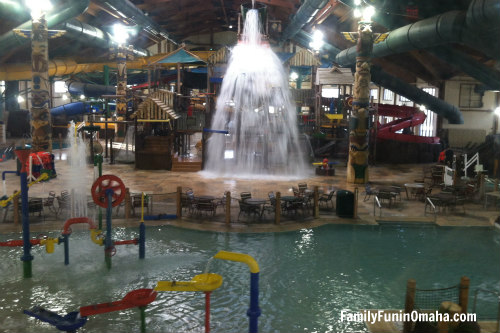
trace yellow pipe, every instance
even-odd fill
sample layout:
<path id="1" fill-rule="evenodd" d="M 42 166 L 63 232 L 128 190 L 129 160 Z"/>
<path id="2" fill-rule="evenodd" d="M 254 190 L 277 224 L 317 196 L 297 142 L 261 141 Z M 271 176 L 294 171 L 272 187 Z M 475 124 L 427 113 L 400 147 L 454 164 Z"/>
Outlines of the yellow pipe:
<path id="1" fill-rule="evenodd" d="M 104 241 L 104 238 L 100 238 L 98 237 L 102 235 L 102 231 L 100 230 L 94 229 L 90 229 L 91 238 L 92 242 L 98 245 L 102 246 Z"/>
<path id="2" fill-rule="evenodd" d="M 8 203 L 16 197 L 21 193 L 20 191 L 16 191 L 16 192 L 6 199 L 1 201 L 0 202 L 0 206 L 2 207 L 6 207 Z M 28 188 L 33 185 L 41 181 L 48 179 L 49 177 L 47 173 L 42 173 L 39 178 L 38 178 L 34 181 L 28 184 Z"/>
<path id="3" fill-rule="evenodd" d="M 53 253 L 54 251 L 54 246 L 55 244 L 59 244 L 59 238 L 45 238 L 47 239 L 43 239 L 40 241 L 40 245 L 45 245 L 46 249 L 46 253 Z"/>
<path id="4" fill-rule="evenodd" d="M 160 119 L 137 119 L 137 122 L 170 122 L 170 119 L 162 119 L 164 120 Z"/>
<path id="5" fill-rule="evenodd" d="M 205 292 L 212 291 L 220 287 L 223 281 L 222 276 L 214 273 L 205 273 L 194 276 L 191 281 L 158 281 L 156 287 L 153 289 L 156 291 L 177 291 L 194 292 L 201 291 Z"/>
<path id="6" fill-rule="evenodd" d="M 226 260 L 240 262 L 244 263 L 248 265 L 251 273 L 259 273 L 259 268 L 258 264 L 255 259 L 251 256 L 247 254 L 238 253 L 225 251 L 220 251 L 213 257 L 216 259 Z"/>
<path id="7" fill-rule="evenodd" d="M 94 63 L 78 63 L 72 59 L 48 60 L 48 75 L 60 77 L 65 75 L 76 74 L 82 72 L 104 72 L 104 66 L 108 66 L 112 68 L 116 67 L 116 62 Z M 31 75 L 32 64 L 10 64 L 6 65 L 0 66 L 0 80 L 6 81 L 25 80 L 31 80 L 32 74 Z M 159 54 L 154 56 L 138 58 L 133 61 L 127 61 L 127 69 L 144 69 L 148 64 L 153 63 L 157 60 L 165 56 L 165 54 Z M 201 51 L 193 52 L 193 53 L 206 61 L 213 52 Z"/>

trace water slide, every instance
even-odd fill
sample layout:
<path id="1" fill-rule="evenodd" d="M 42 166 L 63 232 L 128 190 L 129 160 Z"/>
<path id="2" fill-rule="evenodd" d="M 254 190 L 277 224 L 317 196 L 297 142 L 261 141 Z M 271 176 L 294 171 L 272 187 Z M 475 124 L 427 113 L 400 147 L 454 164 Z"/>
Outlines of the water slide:
<path id="1" fill-rule="evenodd" d="M 414 107 L 403 106 L 383 104 L 378 104 L 378 114 L 381 116 L 386 116 L 400 118 L 385 124 L 377 124 L 378 127 L 377 132 L 377 138 L 385 140 L 393 140 L 405 142 L 422 143 L 434 144 L 439 143 L 439 137 L 428 137 L 409 134 L 397 133 L 396 132 L 403 129 L 420 125 L 425 122 L 426 117 L 425 113 L 419 111 Z"/>

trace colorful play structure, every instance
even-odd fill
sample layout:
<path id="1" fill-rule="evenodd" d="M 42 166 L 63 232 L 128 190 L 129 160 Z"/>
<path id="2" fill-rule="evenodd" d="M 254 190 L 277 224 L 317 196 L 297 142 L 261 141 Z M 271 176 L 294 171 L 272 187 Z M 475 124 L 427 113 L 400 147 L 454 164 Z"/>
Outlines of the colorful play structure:
<path id="1" fill-rule="evenodd" d="M 218 274 L 206 272 L 195 276 L 189 281 L 158 281 L 154 289 L 150 289 L 146 288 L 133 290 L 127 293 L 121 300 L 85 306 L 80 307 L 78 311 L 74 311 L 62 316 L 56 313 L 38 306 L 36 306 L 28 310 L 24 310 L 24 313 L 39 320 L 50 324 L 60 331 L 73 332 L 85 325 L 89 316 L 91 316 L 134 308 L 139 308 L 140 312 L 140 326 L 141 332 L 146 332 L 146 307 L 157 299 L 158 292 L 203 292 L 205 295 L 205 313 L 204 324 L 206 333 L 210 333 L 210 298 L 211 292 L 221 287 L 224 279 Z M 261 313 L 258 300 L 259 292 L 258 284 L 259 282 L 259 267 L 254 258 L 246 254 L 224 251 L 220 251 L 212 258 L 223 260 L 239 262 L 247 264 L 250 270 L 250 306 L 247 312 L 249 319 L 249 333 L 258 333 L 258 318 Z"/>
<path id="2" fill-rule="evenodd" d="M 28 184 L 27 162 L 32 150 L 27 149 L 20 149 L 15 151 L 16 154 L 21 163 L 22 168 L 19 175 L 21 180 L 21 190 L 16 192 L 9 197 L 4 195 L 0 203 L 0 207 L 5 207 L 15 198 L 20 194 L 22 202 L 22 207 L 23 239 L 0 242 L 0 247 L 12 247 L 23 246 L 23 255 L 21 259 L 23 262 L 23 274 L 26 279 L 32 277 L 32 269 L 31 262 L 34 258 L 31 254 L 31 247 L 35 245 L 46 246 L 46 253 L 53 253 L 55 244 L 64 244 L 64 261 L 65 265 L 69 265 L 69 236 L 72 234 L 71 225 L 84 223 L 89 225 L 91 239 L 96 245 L 104 246 L 105 261 L 109 270 L 111 267 L 111 257 L 116 254 L 116 246 L 121 245 L 139 245 L 139 259 L 145 258 L 145 240 L 144 205 L 142 205 L 142 215 L 139 230 L 139 238 L 128 240 L 112 240 L 112 208 L 120 204 L 125 199 L 125 186 L 120 178 L 113 175 L 104 175 L 97 178 L 92 187 L 92 198 L 97 205 L 106 209 L 106 233 L 103 237 L 101 222 L 98 228 L 91 219 L 87 217 L 70 218 L 65 222 L 61 237 L 51 238 L 45 237 L 31 240 L 29 224 L 28 191 L 29 187 L 41 181 L 49 179 L 49 174 L 46 172 L 41 173 L 40 177 Z M 2 174 L 4 193 L 5 193 L 5 175 L 8 173 L 18 173 L 15 171 L 4 171 Z M 99 164 L 99 174 L 102 172 Z"/>

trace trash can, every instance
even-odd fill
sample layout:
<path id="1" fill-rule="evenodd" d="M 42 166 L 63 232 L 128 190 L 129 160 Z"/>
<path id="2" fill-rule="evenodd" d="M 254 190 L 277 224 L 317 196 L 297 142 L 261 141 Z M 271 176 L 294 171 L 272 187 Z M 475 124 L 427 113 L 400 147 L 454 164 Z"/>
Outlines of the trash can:
<path id="1" fill-rule="evenodd" d="M 354 216 L 354 193 L 350 191 L 344 190 L 338 190 L 337 193 L 336 206 L 336 210 L 338 217 L 353 218 Z"/>

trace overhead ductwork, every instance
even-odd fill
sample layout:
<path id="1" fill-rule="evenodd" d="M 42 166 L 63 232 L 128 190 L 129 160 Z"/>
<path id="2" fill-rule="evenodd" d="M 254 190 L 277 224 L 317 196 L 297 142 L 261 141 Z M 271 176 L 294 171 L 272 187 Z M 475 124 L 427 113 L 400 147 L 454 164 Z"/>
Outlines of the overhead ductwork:
<path id="1" fill-rule="evenodd" d="M 130 22 L 139 25 L 143 30 L 152 35 L 159 37 L 163 39 L 167 39 L 175 44 L 179 44 L 170 37 L 169 33 L 166 31 L 149 17 L 147 16 L 129 0 L 97 0 L 97 2 L 111 10 L 116 12 L 125 19 Z"/>
<path id="2" fill-rule="evenodd" d="M 57 25 L 62 23 L 83 13 L 87 8 L 89 4 L 89 0 L 68 0 L 66 5 L 58 9 L 57 13 L 50 13 L 46 15 L 47 24 L 49 29 L 53 29 Z M 15 48 L 29 43 L 30 40 L 16 35 L 12 30 L 11 30 L 0 36 L 0 57 L 11 51 Z M 30 20 L 15 28 L 16 29 L 22 29 L 26 30 L 32 28 L 32 22 Z"/>
<path id="3" fill-rule="evenodd" d="M 302 28 L 306 24 L 311 21 L 318 11 L 324 7 L 329 3 L 329 0 L 305 0 L 292 18 L 287 26 L 283 32 L 281 38 L 281 43 L 295 36 Z"/>
<path id="4" fill-rule="evenodd" d="M 463 124 L 463 119 L 462 114 L 458 108 L 435 97 L 414 86 L 392 76 L 384 72 L 378 67 L 372 66 L 371 79 L 374 83 L 387 88 L 413 101 L 418 104 L 424 105 L 428 109 L 448 120 L 450 124 Z M 293 39 L 306 47 L 311 39 L 311 35 L 305 32 L 301 31 Z M 334 59 L 340 50 L 328 43 L 324 43 L 323 49 L 330 59 Z"/>
<path id="5" fill-rule="evenodd" d="M 378 85 L 389 89 L 394 92 L 407 98 L 418 104 L 423 105 L 428 109 L 448 120 L 449 124 L 464 124 L 463 116 L 458 108 L 439 99 L 427 93 L 420 89 L 386 73 L 380 68 L 376 66 L 372 66 L 371 73 L 371 80 Z"/>
<path id="6" fill-rule="evenodd" d="M 80 21 L 76 19 L 72 19 L 57 26 L 57 29 L 66 30 L 65 36 L 88 44 L 92 46 L 103 48 L 108 48 L 113 45 L 111 34 L 98 28 L 85 23 Z M 141 57 L 150 55 L 150 52 L 144 49 L 138 48 L 134 48 L 133 52 L 135 56 L 139 56 Z"/>
<path id="7" fill-rule="evenodd" d="M 464 57 L 450 48 L 441 51 L 434 47 L 445 44 L 458 43 L 470 46 L 495 59 L 500 59 L 497 43 L 491 43 L 492 40 L 498 40 L 500 30 L 497 23 L 500 19 L 500 2 L 496 0 L 476 0 L 471 3 L 467 12 L 459 11 L 452 11 L 408 25 L 391 31 L 385 41 L 373 46 L 373 57 L 382 57 L 393 54 L 402 53 L 417 49 L 428 49 L 439 57 L 450 62 L 454 66 L 487 85 L 492 89 L 500 89 L 500 78 L 485 66 L 470 58 L 469 64 L 465 64 Z M 349 66 L 355 63 L 356 53 L 356 47 L 354 46 L 339 53 L 334 61 L 341 66 Z M 497 37 L 491 39 L 484 38 L 486 34 Z M 488 40 L 487 45 L 481 40 Z"/>

